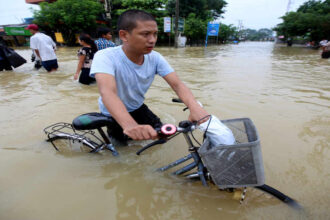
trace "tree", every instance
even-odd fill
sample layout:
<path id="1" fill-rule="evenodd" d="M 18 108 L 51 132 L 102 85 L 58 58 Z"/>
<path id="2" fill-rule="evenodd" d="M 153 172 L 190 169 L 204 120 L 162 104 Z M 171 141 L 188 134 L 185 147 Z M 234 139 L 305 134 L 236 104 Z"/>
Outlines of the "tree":
<path id="1" fill-rule="evenodd" d="M 330 35 L 330 0 L 321 1 L 319 0 L 309 0 L 299 7 L 297 11 L 288 13 L 282 17 L 283 22 L 277 25 L 274 29 L 278 35 L 284 35 L 286 38 L 291 37 L 302 37 L 310 41 L 314 41 L 318 42 L 322 39 L 327 39 Z"/>
<path id="2" fill-rule="evenodd" d="M 180 17 L 185 18 L 185 24 L 184 33 L 187 37 L 190 44 L 199 43 L 197 44 L 204 43 L 207 27 L 207 23 L 220 17 L 222 13 L 224 13 L 223 9 L 227 3 L 223 0 L 180 0 L 179 10 L 180 12 Z M 175 0 L 169 0 L 166 6 L 168 13 L 172 18 L 175 13 Z"/>
<path id="3" fill-rule="evenodd" d="M 159 27 L 164 24 L 163 23 L 163 19 L 162 18 L 167 15 L 167 11 L 165 9 L 165 5 L 167 1 L 168 0 L 114 0 L 112 1 L 113 7 L 113 18 L 115 26 L 115 30 L 116 29 L 118 17 L 120 16 L 120 14 L 129 9 L 138 9 L 146 11 L 153 15 L 155 18 Z"/>
<path id="4" fill-rule="evenodd" d="M 237 40 L 238 38 L 238 28 L 233 26 L 232 24 L 228 25 L 224 24 L 220 24 L 219 31 L 219 35 L 218 35 L 220 42 L 225 43 L 229 40 Z"/>
<path id="5" fill-rule="evenodd" d="M 64 38 L 68 45 L 74 45 L 76 41 L 75 34 L 84 31 L 94 30 L 96 26 L 96 21 L 99 15 L 104 12 L 103 6 L 96 0 L 58 0 L 57 2 L 51 3 L 44 2 L 40 4 L 40 10 L 34 12 L 35 23 L 42 27 L 49 27 L 54 30 L 54 29 L 62 33 Z"/>
<path id="6" fill-rule="evenodd" d="M 187 37 L 189 42 L 192 46 L 193 43 L 199 43 L 204 42 L 204 40 L 207 28 L 207 20 L 202 20 L 204 19 L 197 18 L 195 13 L 190 13 L 186 19 L 185 24 L 185 28 L 184 32 Z"/>
<path id="7" fill-rule="evenodd" d="M 180 17 L 188 17 L 190 13 L 194 13 L 196 18 L 200 18 L 206 20 L 214 20 L 218 18 L 224 13 L 223 9 L 226 5 L 227 3 L 223 0 L 180 0 L 180 4 L 179 9 L 180 13 Z M 175 0 L 169 0 L 166 6 L 167 11 L 170 15 L 174 15 L 175 13 Z"/>

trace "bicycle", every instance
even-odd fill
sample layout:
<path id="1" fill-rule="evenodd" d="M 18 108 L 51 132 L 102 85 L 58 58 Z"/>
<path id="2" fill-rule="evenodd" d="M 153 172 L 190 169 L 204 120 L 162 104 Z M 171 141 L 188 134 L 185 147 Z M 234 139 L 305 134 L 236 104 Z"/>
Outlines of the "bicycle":
<path id="1" fill-rule="evenodd" d="M 90 153 L 98 152 L 104 149 L 109 149 L 114 157 L 120 155 L 103 130 L 102 127 L 109 126 L 113 123 L 112 119 L 100 113 L 94 112 L 92 113 L 87 113 L 79 116 L 75 118 L 71 124 L 65 122 L 61 122 L 53 124 L 45 128 L 44 131 L 47 136 L 47 141 L 51 143 L 54 148 L 58 151 L 60 151 L 54 142 L 61 139 L 72 141 L 72 143 L 78 142 L 87 147 Z M 94 130 L 97 130 L 99 135 L 98 136 Z"/>
<path id="2" fill-rule="evenodd" d="M 236 144 L 227 146 L 223 145 L 215 148 L 209 148 L 210 144 L 207 138 L 200 144 L 193 134 L 198 127 L 196 122 L 184 121 L 179 122 L 178 127 L 168 123 L 156 130 L 159 135 L 159 139 L 143 147 L 135 153 L 140 156 L 142 152 L 154 146 L 165 143 L 180 134 L 182 133 L 188 146 L 189 154 L 167 165 L 157 169 L 161 173 L 192 160 L 192 162 L 172 172 L 173 175 L 179 176 L 183 175 L 186 179 L 201 181 L 203 186 L 208 186 L 209 183 L 217 185 L 220 190 L 225 190 L 230 192 L 234 192 L 234 197 L 238 199 L 242 203 L 245 198 L 247 187 L 253 187 L 269 194 L 292 207 L 300 209 L 301 207 L 296 201 L 283 193 L 264 183 L 264 175 L 259 138 L 255 127 L 250 119 L 246 118 L 222 120 L 233 132 L 236 140 Z M 89 148 L 91 152 L 99 152 L 104 149 L 110 150 L 114 156 L 119 156 L 118 152 L 102 129 L 102 127 L 109 126 L 114 122 L 111 118 L 99 113 L 94 112 L 81 115 L 75 118 L 71 124 L 62 122 L 51 125 L 45 128 L 44 131 L 48 137 L 47 141 L 51 142 L 55 149 L 59 150 L 53 142 L 59 139 L 67 139 L 72 141 L 81 143 Z M 173 99 L 172 102 L 182 102 L 178 99 Z M 97 130 L 101 138 L 96 133 L 92 130 Z"/>

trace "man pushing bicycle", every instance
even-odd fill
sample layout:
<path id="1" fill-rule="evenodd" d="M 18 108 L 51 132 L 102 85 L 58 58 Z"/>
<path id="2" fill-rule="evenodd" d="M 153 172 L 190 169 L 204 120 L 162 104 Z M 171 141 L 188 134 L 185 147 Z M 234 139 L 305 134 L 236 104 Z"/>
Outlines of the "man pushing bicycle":
<path id="1" fill-rule="evenodd" d="M 188 88 L 179 78 L 172 68 L 160 53 L 153 51 L 156 43 L 158 30 L 155 18 L 150 14 L 141 10 L 128 10 L 121 14 L 118 20 L 118 28 L 119 36 L 123 43 L 122 46 L 104 49 L 95 54 L 90 75 L 96 79 L 100 95 L 99 102 L 100 110 L 102 114 L 112 117 L 115 121 L 114 125 L 108 128 L 108 135 L 124 143 L 129 137 L 135 140 L 157 139 L 157 133 L 154 128 L 160 127 L 161 123 L 160 119 L 144 104 L 144 96 L 151 85 L 156 74 L 160 75 L 168 83 L 178 96 L 190 110 L 189 120 L 193 121 L 197 121 L 209 114 L 196 102 L 192 93 Z M 199 122 L 201 123 L 207 120 L 207 116 L 205 119 Z"/>

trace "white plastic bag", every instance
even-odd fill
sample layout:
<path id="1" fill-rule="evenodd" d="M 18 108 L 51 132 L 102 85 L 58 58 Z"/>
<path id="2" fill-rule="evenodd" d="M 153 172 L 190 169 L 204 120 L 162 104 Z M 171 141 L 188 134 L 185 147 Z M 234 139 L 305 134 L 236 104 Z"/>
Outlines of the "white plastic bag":
<path id="1" fill-rule="evenodd" d="M 235 139 L 233 134 L 231 130 L 219 120 L 216 116 L 212 115 L 209 119 L 209 120 L 199 125 L 198 128 L 202 130 L 202 131 L 206 131 L 206 136 L 209 140 L 212 146 L 227 145 L 231 145 L 235 144 Z"/>

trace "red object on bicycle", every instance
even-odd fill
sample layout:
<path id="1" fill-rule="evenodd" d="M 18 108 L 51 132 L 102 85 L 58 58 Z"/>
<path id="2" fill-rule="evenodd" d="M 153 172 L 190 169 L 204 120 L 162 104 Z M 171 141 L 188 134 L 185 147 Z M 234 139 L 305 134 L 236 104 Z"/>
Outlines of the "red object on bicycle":
<path id="1" fill-rule="evenodd" d="M 166 124 L 162 126 L 161 129 L 162 134 L 167 135 L 172 135 L 176 133 L 177 129 L 175 125 L 171 124 Z"/>

